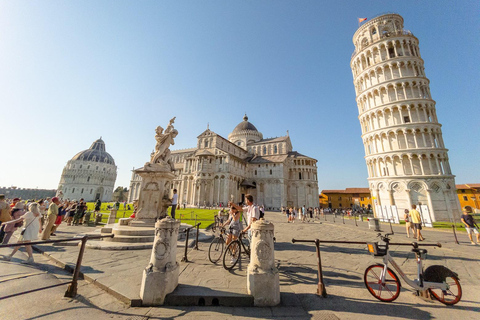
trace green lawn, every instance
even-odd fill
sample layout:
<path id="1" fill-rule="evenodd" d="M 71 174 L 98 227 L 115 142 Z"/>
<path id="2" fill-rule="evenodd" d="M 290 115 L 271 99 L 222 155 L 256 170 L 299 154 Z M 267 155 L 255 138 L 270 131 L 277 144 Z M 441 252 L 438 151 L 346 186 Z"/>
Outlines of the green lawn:
<path id="1" fill-rule="evenodd" d="M 182 223 L 186 223 L 191 225 L 195 225 L 195 218 L 197 218 L 197 223 L 200 222 L 201 223 L 200 228 L 204 229 L 214 222 L 214 217 L 218 212 L 218 210 L 198 209 L 187 208 L 185 209 L 176 209 L 176 218 L 181 220 Z M 122 203 L 117 213 L 117 217 L 116 221 L 117 223 L 119 218 L 127 218 L 133 214 L 133 207 L 130 203 L 130 210 L 125 210 Z M 111 211 L 107 209 L 108 204 L 113 207 L 115 203 L 111 202 L 112 203 L 102 203 L 100 212 L 102 213 L 109 214 Z M 90 201 L 87 205 L 87 210 L 93 212 L 94 208 L 94 203 Z M 102 215 L 102 223 L 107 223 L 108 219 L 108 215 Z M 95 219 L 92 215 L 91 220 Z M 167 213 L 170 214 L 170 208 Z"/>

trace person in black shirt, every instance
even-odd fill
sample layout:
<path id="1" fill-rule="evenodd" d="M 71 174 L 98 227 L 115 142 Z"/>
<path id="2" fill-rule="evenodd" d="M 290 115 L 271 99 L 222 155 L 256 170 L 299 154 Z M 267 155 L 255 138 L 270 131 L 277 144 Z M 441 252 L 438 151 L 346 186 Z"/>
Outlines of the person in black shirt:
<path id="1" fill-rule="evenodd" d="M 480 235 L 478 230 L 478 226 L 475 221 L 472 215 L 472 209 L 469 205 L 464 208 L 464 213 L 461 217 L 461 220 L 463 224 L 464 224 L 469 237 L 472 245 L 477 245 L 480 241 Z M 477 243 L 474 242 L 472 235 L 472 233 L 475 233 Z"/>

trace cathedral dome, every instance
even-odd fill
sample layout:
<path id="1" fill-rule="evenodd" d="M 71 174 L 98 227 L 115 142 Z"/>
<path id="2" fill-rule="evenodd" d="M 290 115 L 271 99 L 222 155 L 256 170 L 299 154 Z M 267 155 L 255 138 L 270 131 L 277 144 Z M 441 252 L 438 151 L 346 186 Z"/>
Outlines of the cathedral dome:
<path id="1" fill-rule="evenodd" d="M 75 155 L 71 160 L 91 161 L 105 163 L 115 165 L 114 159 L 106 150 L 104 141 L 101 138 L 95 141 L 94 141 L 90 148 L 86 150 L 80 152 Z"/>
<path id="2" fill-rule="evenodd" d="M 246 114 L 245 115 L 242 122 L 237 125 L 232 132 L 232 134 L 239 133 L 243 131 L 248 130 L 258 132 L 257 128 L 251 123 L 248 120 L 248 118 Z"/>

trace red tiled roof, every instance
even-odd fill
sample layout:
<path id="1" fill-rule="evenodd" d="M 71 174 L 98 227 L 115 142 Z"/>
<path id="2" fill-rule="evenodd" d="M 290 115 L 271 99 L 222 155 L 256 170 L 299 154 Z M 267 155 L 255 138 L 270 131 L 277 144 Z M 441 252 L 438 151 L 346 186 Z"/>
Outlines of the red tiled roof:
<path id="1" fill-rule="evenodd" d="M 347 188 L 344 190 L 322 190 L 322 192 L 320 193 L 326 194 L 339 193 L 343 194 L 358 193 L 370 193 L 370 192 L 369 188 Z"/>
<path id="2" fill-rule="evenodd" d="M 456 185 L 456 189 L 469 189 L 473 188 L 476 189 L 480 189 L 480 184 L 477 183 L 475 184 L 468 183 L 470 184 L 460 184 Z"/>

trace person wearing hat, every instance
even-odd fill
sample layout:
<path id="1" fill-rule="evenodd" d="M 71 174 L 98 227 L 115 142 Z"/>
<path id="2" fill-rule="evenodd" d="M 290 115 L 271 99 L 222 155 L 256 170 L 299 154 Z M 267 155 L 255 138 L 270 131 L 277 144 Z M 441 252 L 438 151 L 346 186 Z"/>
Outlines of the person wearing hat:
<path id="1" fill-rule="evenodd" d="M 18 198 L 14 198 L 12 201 L 12 203 L 10 205 L 11 209 L 12 208 L 22 199 Z"/>
<path id="2" fill-rule="evenodd" d="M 59 211 L 58 206 L 60 203 L 58 197 L 53 197 L 49 206 L 46 219 L 46 225 L 44 226 L 44 230 L 43 230 L 41 239 L 44 240 L 49 240 L 51 233 L 53 227 L 57 218 L 58 214 Z"/>
<path id="3" fill-rule="evenodd" d="M 473 210 L 471 206 L 468 206 L 464 207 L 464 213 L 461 217 L 461 221 L 465 226 L 467 233 L 470 239 L 472 245 L 477 245 L 480 241 L 480 235 L 478 230 L 478 226 L 475 221 L 472 215 Z M 475 233 L 477 242 L 475 243 L 472 236 L 472 233 Z"/>
<path id="4" fill-rule="evenodd" d="M 17 228 L 22 226 L 23 222 L 20 221 L 16 223 L 11 223 L 11 220 L 16 220 L 25 214 L 25 209 L 24 211 L 25 205 L 21 202 L 17 202 L 11 211 L 11 217 L 12 219 L 4 226 L 4 230 L 5 234 L 2 244 L 8 244 L 9 241 L 14 232 L 18 229 Z"/>

